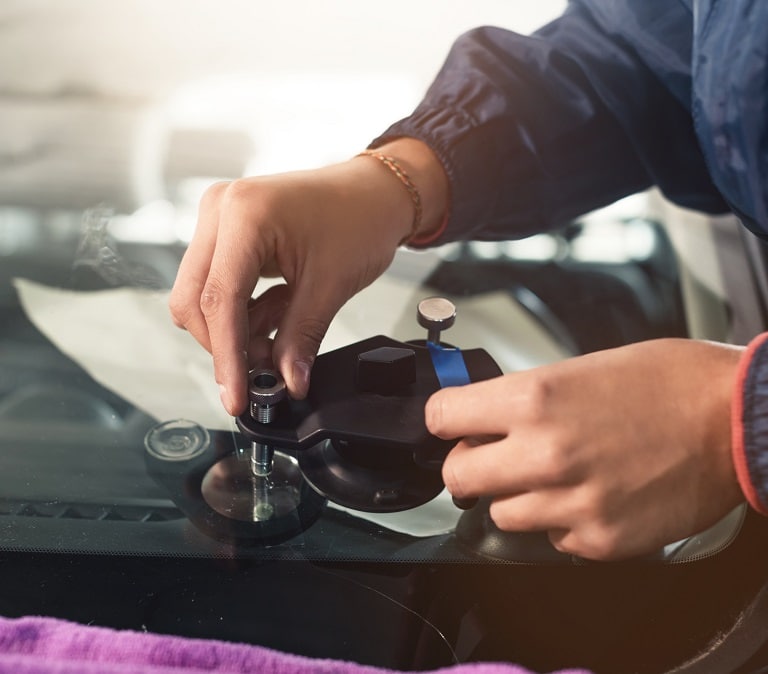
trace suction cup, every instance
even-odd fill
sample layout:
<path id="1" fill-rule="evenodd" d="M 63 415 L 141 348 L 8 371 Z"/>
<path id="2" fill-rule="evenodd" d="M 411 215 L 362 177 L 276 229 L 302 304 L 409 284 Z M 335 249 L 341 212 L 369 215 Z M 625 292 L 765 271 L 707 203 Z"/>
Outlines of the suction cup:
<path id="1" fill-rule="evenodd" d="M 571 555 L 557 551 L 550 542 L 545 531 L 528 532 L 509 532 L 500 530 L 491 519 L 490 512 L 491 499 L 483 498 L 472 508 L 462 513 L 454 532 L 456 540 L 460 546 L 472 554 L 480 558 L 497 562 L 509 562 L 525 564 L 573 564 L 573 559 Z"/>
<path id="2" fill-rule="evenodd" d="M 273 545 L 304 533 L 319 518 L 327 501 L 303 479 L 297 460 L 283 451 L 277 450 L 270 454 L 270 470 L 264 475 L 255 475 L 251 456 L 236 447 L 231 433 L 220 431 L 207 431 L 195 423 L 183 420 L 172 420 L 150 428 L 145 439 L 145 459 L 149 475 L 166 490 L 170 498 L 198 529 L 214 539 L 228 543 Z"/>
<path id="3" fill-rule="evenodd" d="M 212 466 L 205 475 L 201 484 L 201 492 L 205 501 L 217 512 L 229 518 L 249 522 L 261 522 L 291 516 L 300 504 L 302 476 L 295 459 L 286 455 L 275 453 L 272 471 L 268 476 L 255 476 L 251 470 L 250 463 L 232 455 L 221 460 Z"/>
<path id="4" fill-rule="evenodd" d="M 150 454 L 162 461 L 188 461 L 197 457 L 205 452 L 210 445 L 210 437 L 208 431 L 197 423 L 183 419 L 175 419 L 158 424 L 150 429 L 145 436 L 145 447 Z"/>
<path id="5" fill-rule="evenodd" d="M 299 453 L 299 466 L 305 478 L 317 492 L 335 503 L 353 509 L 368 512 L 396 512 L 420 506 L 437 496 L 444 487 L 439 470 L 425 468 L 416 464 L 412 453 L 390 448 L 356 444 L 344 441 L 327 440 Z"/>
<path id="6" fill-rule="evenodd" d="M 280 452 L 274 452 L 272 471 L 266 476 L 253 475 L 250 463 L 232 454 L 223 458 L 209 468 L 201 480 L 200 489 L 204 502 L 216 513 L 226 519 L 217 518 L 216 537 L 246 539 L 270 543 L 288 539 L 302 532 L 318 518 L 325 504 L 325 500 L 308 486 L 302 475 L 295 458 Z"/>

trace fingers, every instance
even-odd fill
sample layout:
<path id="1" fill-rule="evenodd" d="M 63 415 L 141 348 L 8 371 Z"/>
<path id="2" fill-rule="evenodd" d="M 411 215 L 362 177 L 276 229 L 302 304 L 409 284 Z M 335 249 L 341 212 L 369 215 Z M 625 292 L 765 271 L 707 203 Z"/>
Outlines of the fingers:
<path id="1" fill-rule="evenodd" d="M 258 298 L 249 300 L 247 312 L 250 336 L 267 336 L 278 328 L 285 314 L 290 301 L 290 290 L 286 284 L 282 283 L 266 289 Z"/>
<path id="2" fill-rule="evenodd" d="M 268 337 L 279 325 L 284 315 L 289 302 L 290 294 L 289 288 L 284 283 L 269 288 L 257 298 L 249 301 L 248 312 L 249 335 L 247 351 L 248 368 L 274 368 L 272 353 L 273 349 L 273 340 Z"/>
<path id="3" fill-rule="evenodd" d="M 521 493 L 535 490 L 570 486 L 578 482 L 581 474 L 580 466 L 569 461 L 566 453 L 555 442 L 546 440 L 545 435 L 531 434 L 524 431 L 499 438 L 478 440 L 474 435 L 459 441 L 447 456 L 442 469 L 443 480 L 452 496 L 462 498 L 489 495 L 494 496 Z"/>
<path id="4" fill-rule="evenodd" d="M 188 330 L 206 350 L 211 351 L 207 323 L 200 307 L 200 300 L 210 269 L 210 263 L 215 249 L 218 230 L 219 211 L 218 204 L 221 195 L 226 188 L 227 183 L 219 183 L 209 188 L 201 202 L 198 218 L 198 223 L 191 241 L 180 264 L 176 279 L 170 295 L 169 306 L 174 323 L 179 327 Z"/>
<path id="5" fill-rule="evenodd" d="M 307 394 L 311 369 L 323 339 L 333 318 L 343 304 L 346 298 L 340 299 L 326 286 L 317 282 L 318 276 L 308 272 L 302 282 L 292 294 L 291 301 L 285 312 L 276 336 L 273 356 L 276 365 L 284 377 L 290 395 L 295 399 L 303 399 Z"/>
<path id="6" fill-rule="evenodd" d="M 473 436 L 460 441 L 450 452 L 443 463 L 442 476 L 447 489 L 455 498 L 463 498 L 513 493 L 525 490 L 526 486 L 516 474 L 514 468 L 517 462 L 508 450 L 506 440 L 502 439 L 483 443 Z"/>
<path id="7" fill-rule="evenodd" d="M 208 275 L 200 296 L 200 307 L 208 329 L 216 379 L 222 390 L 222 401 L 229 414 L 237 415 L 247 407 L 247 387 L 249 328 L 248 307 L 252 292 L 258 281 L 263 254 L 259 239 L 251 240 L 250 245 L 244 245 L 242 227 L 238 226 L 218 227 L 218 233 Z M 249 217 L 237 199 L 227 199 L 220 214 L 221 219 L 231 223 L 248 223 Z"/>
<path id="8" fill-rule="evenodd" d="M 180 265 L 169 302 L 172 317 L 177 326 L 187 329 L 199 343 L 213 354 L 215 377 L 220 386 L 222 401 L 229 414 L 236 415 L 245 408 L 247 329 L 245 318 L 246 298 L 242 300 L 230 292 L 231 277 L 223 267 L 227 262 L 220 249 L 220 235 L 223 230 L 219 226 L 223 196 L 228 187 L 228 183 L 219 183 L 208 189 L 201 203 L 196 230 Z M 231 339 L 231 348 L 224 347 L 221 339 Z"/>
<path id="9" fill-rule="evenodd" d="M 572 494 L 564 490 L 555 489 L 539 492 L 531 492 L 496 498 L 492 501 L 490 508 L 490 515 L 495 525 L 500 529 L 506 531 L 541 531 L 570 530 L 570 524 L 574 518 L 574 508 Z"/>
<path id="10" fill-rule="evenodd" d="M 181 263 L 170 299 L 170 308 L 175 324 L 188 330 L 213 356 L 215 377 L 221 388 L 222 401 L 229 414 L 237 415 L 247 406 L 247 382 L 250 324 L 254 322 L 259 334 L 267 334 L 273 327 L 264 322 L 265 313 L 254 312 L 249 316 L 248 308 L 251 294 L 259 277 L 261 260 L 264 256 L 259 241 L 244 241 L 249 223 L 249 216 L 242 206 L 244 200 L 230 194 L 233 183 L 219 183 L 208 189 L 201 203 L 196 231 Z M 266 305 L 274 304 L 274 299 L 267 298 Z"/>
<path id="11" fill-rule="evenodd" d="M 558 551 L 592 559 L 613 559 L 630 555 L 618 534 L 622 531 L 605 518 L 600 508 L 600 502 L 591 490 L 555 484 L 527 489 L 522 486 L 529 481 L 520 474 L 513 476 L 496 462 L 491 460 L 487 471 L 469 471 L 447 462 L 446 486 L 453 496 L 460 494 L 491 495 L 489 514 L 494 524 L 502 531 L 519 532 L 546 531 L 552 544 Z M 504 443 L 498 442 L 473 447 L 471 442 L 460 446 L 468 452 L 475 452 L 474 459 L 466 465 L 470 469 L 473 463 L 483 463 L 489 458 L 498 458 L 495 454 Z M 458 483 L 450 477 L 453 470 L 463 470 L 465 479 Z M 517 484 L 520 491 L 513 491 L 510 485 Z M 467 490 L 457 484 L 470 485 Z"/>
<path id="12" fill-rule="evenodd" d="M 451 387 L 440 390 L 431 396 L 425 408 L 425 419 L 428 430 L 433 434 L 444 439 L 458 438 L 467 435 L 475 436 L 485 434 L 499 435 L 506 434 L 512 419 L 520 416 L 523 409 L 527 410 L 536 404 L 532 387 L 516 375 L 509 375 L 459 387 Z"/>

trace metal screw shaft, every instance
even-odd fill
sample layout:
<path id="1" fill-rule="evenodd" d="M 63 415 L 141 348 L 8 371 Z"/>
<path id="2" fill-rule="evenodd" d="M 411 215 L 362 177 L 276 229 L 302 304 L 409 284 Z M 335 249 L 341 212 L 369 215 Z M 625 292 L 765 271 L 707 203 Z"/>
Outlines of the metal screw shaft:
<path id="1" fill-rule="evenodd" d="M 271 423 L 274 419 L 278 410 L 278 403 L 285 399 L 287 394 L 285 383 L 280 374 L 272 370 L 266 369 L 262 370 L 254 370 L 249 373 L 249 387 L 250 415 L 256 421 L 264 424 Z M 254 476 L 265 477 L 271 473 L 273 464 L 274 449 L 268 445 L 253 441 L 251 449 L 251 470 Z"/>

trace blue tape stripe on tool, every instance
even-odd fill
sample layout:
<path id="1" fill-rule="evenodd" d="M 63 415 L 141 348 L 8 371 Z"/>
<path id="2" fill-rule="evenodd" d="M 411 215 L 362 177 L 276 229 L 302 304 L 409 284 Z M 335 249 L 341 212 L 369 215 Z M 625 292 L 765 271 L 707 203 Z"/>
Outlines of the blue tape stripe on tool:
<path id="1" fill-rule="evenodd" d="M 445 348 L 438 344 L 428 341 L 427 346 L 431 356 L 434 368 L 440 384 L 441 388 L 452 386 L 459 386 L 471 383 L 470 377 L 461 350 L 457 348 Z"/>

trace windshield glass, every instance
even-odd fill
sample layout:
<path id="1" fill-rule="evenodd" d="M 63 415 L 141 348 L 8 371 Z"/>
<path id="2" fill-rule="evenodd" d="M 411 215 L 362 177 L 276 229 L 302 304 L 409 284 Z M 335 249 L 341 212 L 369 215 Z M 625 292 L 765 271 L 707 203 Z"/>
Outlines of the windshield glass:
<path id="1" fill-rule="evenodd" d="M 456 508 L 444 489 L 426 503 L 393 512 L 365 512 L 349 506 L 342 489 L 326 501 L 305 485 L 299 468 L 291 463 L 303 453 L 278 450 L 282 485 L 312 510 L 299 525 L 274 535 L 233 535 L 229 525 L 243 518 L 225 511 L 245 498 L 252 505 L 256 486 L 247 480 L 252 444 L 220 406 L 208 354 L 172 323 L 167 311 L 168 288 L 185 245 L 181 242 L 124 241 L 113 230 L 132 219 L 104 209 L 90 209 L 83 215 L 73 216 L 70 230 L 40 218 L 33 244 L 21 245 L 5 256 L 2 349 L 3 388 L 0 409 L 3 470 L 0 480 L 4 536 L 0 545 L 11 549 L 209 556 L 232 555 L 320 559 L 467 561 L 490 553 L 475 538 L 485 516 Z M 688 336 L 692 329 L 707 338 L 727 339 L 731 330 L 717 259 L 708 271 L 682 265 L 667 224 L 653 215 L 654 195 L 644 195 L 555 232 L 516 242 L 455 244 L 425 254 L 402 250 L 386 274 L 342 308 L 320 351 L 324 354 L 381 334 L 403 343 L 427 337 L 416 319 L 416 305 L 427 296 L 443 296 L 456 304 L 456 322 L 442 337 L 463 350 L 484 349 L 504 373 L 524 369 L 580 353 L 661 336 Z M 560 557 L 538 534 L 510 535 L 512 550 L 499 555 L 509 561 L 541 561 Z M 6 212 L 7 231 L 21 231 L 36 216 L 26 211 Z M 694 260 L 713 250 L 713 232 L 698 236 Z M 373 468 L 365 473 L 384 490 L 390 478 Z M 439 470 L 425 469 L 424 480 L 439 480 Z"/>
<path id="2" fill-rule="evenodd" d="M 202 50 L 193 48 L 215 9 L 202 5 L 180 23 L 169 5 L 83 3 L 45 11 L 19 4 L 3 27 L 18 68 L 4 72 L 0 110 L 3 136 L 12 151 L 5 161 L 0 207 L 3 300 L 0 326 L 0 439 L 4 470 L 0 476 L 1 546 L 10 549 L 132 554 L 423 561 L 490 559 L 531 562 L 561 559 L 541 534 L 511 535 L 501 551 L 476 536 L 487 523 L 487 509 L 459 510 L 441 487 L 438 467 L 419 468 L 419 497 L 400 503 L 383 468 L 367 466 L 346 484 L 317 488 L 334 465 L 309 475 L 302 453 L 278 446 L 273 480 L 266 487 L 247 472 L 256 448 L 221 408 L 208 354 L 170 322 L 167 295 L 194 227 L 198 199 L 211 181 L 324 163 L 352 155 L 388 124 L 412 109 L 456 34 L 478 23 L 502 22 L 525 32 L 558 13 L 560 2 L 543 3 L 536 11 L 488 1 L 440 13 L 434 40 L 413 40 L 408 57 L 363 45 L 360 23 L 376 34 L 387 34 L 389 18 L 373 29 L 363 8 L 317 16 L 314 9 L 288 30 L 286 5 L 266 7 L 256 26 L 241 19 L 256 12 L 252 5 L 233 3 Z M 401 250 L 385 275 L 343 307 L 322 344 L 321 354 L 379 335 L 404 343 L 427 338 L 415 315 L 420 299 L 443 296 L 455 304 L 458 319 L 444 339 L 462 349 L 481 349 L 506 373 L 578 354 L 665 335 L 731 339 L 726 288 L 716 254 L 716 225 L 703 218 L 696 238 L 676 226 L 689 215 L 671 208 L 656 192 L 637 195 L 556 231 L 513 242 L 452 244 L 426 253 Z M 355 481 L 369 481 L 396 504 L 370 513 L 347 494 Z M 362 469 L 348 448 L 330 450 Z M 417 11 L 434 15 L 434 3 L 422 3 Z M 296 524 L 297 504 L 307 505 Z M 348 53 L 364 54 L 352 65 Z"/>

